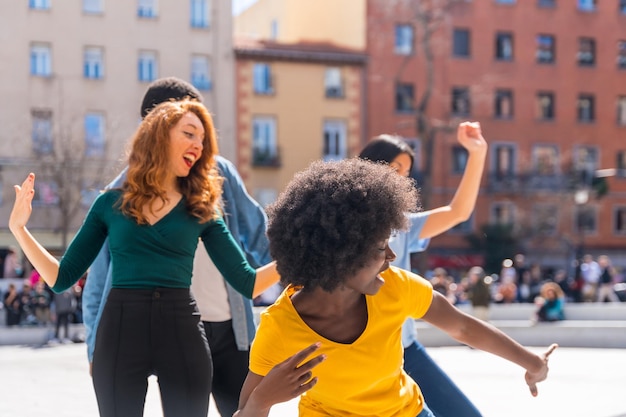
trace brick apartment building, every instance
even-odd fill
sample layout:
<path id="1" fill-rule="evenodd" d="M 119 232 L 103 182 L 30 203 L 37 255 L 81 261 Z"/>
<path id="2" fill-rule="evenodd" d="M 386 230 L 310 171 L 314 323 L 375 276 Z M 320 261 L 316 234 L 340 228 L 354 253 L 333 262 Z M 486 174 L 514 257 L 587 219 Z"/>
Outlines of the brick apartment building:
<path id="1" fill-rule="evenodd" d="M 467 254 L 468 245 L 463 237 L 487 224 L 513 224 L 519 248 L 529 259 L 546 267 L 567 267 L 579 253 L 609 254 L 617 266 L 626 266 L 626 1 L 486 0 L 482 1 L 457 1 L 444 13 L 429 41 L 433 55 L 433 90 L 427 111 L 429 120 L 441 127 L 453 127 L 463 120 L 479 121 L 490 148 L 480 194 L 474 215 L 469 221 L 433 240 L 428 254 L 435 264 L 464 267 L 473 260 L 458 255 Z M 414 144 L 418 154 L 416 170 L 418 179 L 426 157 L 416 130 L 414 107 L 427 86 L 427 59 L 423 48 L 424 32 L 417 19 L 418 8 L 433 2 L 367 0 L 367 42 L 368 66 L 366 131 L 369 137 L 382 133 L 395 133 L 405 137 Z M 451 200 L 464 168 L 464 150 L 457 145 L 453 129 L 442 129 L 436 137 L 432 158 L 432 195 L 430 207 L 446 204 Z"/>

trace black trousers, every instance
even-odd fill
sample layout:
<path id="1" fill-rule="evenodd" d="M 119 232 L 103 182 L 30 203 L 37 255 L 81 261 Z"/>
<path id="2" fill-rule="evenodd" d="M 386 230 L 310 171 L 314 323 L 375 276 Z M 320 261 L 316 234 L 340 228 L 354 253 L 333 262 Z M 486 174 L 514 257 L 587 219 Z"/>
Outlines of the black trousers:
<path id="1" fill-rule="evenodd" d="M 213 372 L 212 393 L 219 412 L 222 417 L 231 417 L 238 408 L 238 402 L 241 389 L 248 372 L 249 360 L 249 350 L 243 351 L 238 350 L 232 327 L 232 320 L 221 322 L 203 322 L 211 352 L 213 364 Z"/>
<path id="2" fill-rule="evenodd" d="M 107 300 L 98 328 L 93 363 L 93 379 L 100 415 L 104 417 L 142 417 L 148 384 L 148 377 L 153 374 L 157 376 L 163 410 L 165 417 L 206 417 L 208 413 L 209 395 L 211 389 L 212 367 L 211 356 L 203 327 L 197 307 L 188 289 L 167 289 L 146 290 L 112 289 Z"/>

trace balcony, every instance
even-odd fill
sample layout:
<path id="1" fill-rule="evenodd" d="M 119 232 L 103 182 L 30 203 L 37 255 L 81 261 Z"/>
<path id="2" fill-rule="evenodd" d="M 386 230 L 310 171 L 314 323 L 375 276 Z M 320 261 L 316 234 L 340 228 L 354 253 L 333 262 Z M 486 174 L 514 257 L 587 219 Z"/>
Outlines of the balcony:
<path id="1" fill-rule="evenodd" d="M 536 172 L 512 173 L 502 173 L 492 172 L 488 174 L 487 189 L 489 193 L 520 194 L 518 193 L 533 194 L 548 191 L 556 193 L 570 193 L 582 186 L 591 185 L 595 182 L 593 177 L 584 171 L 572 171 L 554 174 L 540 174 Z"/>
<path id="2" fill-rule="evenodd" d="M 282 166 L 282 160 L 281 162 L 280 152 L 278 148 L 272 149 L 253 149 L 252 162 L 252 167 L 263 167 L 278 168 Z"/>

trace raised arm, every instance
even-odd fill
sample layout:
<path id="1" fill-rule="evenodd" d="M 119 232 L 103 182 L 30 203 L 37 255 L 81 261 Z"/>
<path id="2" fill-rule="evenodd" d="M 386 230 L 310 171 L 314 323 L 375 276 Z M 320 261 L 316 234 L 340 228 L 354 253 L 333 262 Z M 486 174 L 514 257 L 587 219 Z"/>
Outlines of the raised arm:
<path id="1" fill-rule="evenodd" d="M 484 351 L 497 355 L 518 365 L 526 370 L 525 379 L 533 396 L 537 395 L 537 383 L 546 379 L 548 372 L 548 359 L 551 353 L 556 349 L 557 345 L 553 343 L 544 354 L 538 355 L 527 349 L 498 329 L 459 310 L 442 295 L 434 290 L 431 306 L 422 319 L 427 322 L 439 328 L 458 341 Z"/>
<path id="2" fill-rule="evenodd" d="M 474 209 L 479 189 L 487 152 L 487 143 L 482 135 L 479 122 L 464 122 L 459 125 L 457 132 L 457 138 L 459 142 L 468 152 L 469 156 L 465 170 L 456 192 L 449 205 L 426 211 L 429 215 L 418 238 L 430 238 L 438 235 L 446 231 L 469 218 Z"/>
<path id="3" fill-rule="evenodd" d="M 276 268 L 276 263 L 277 262 L 273 261 L 268 264 L 256 269 L 256 278 L 253 290 L 252 299 L 260 295 L 280 280 L 280 276 Z"/>
<path id="4" fill-rule="evenodd" d="M 34 195 L 34 188 L 35 174 L 30 173 L 21 186 L 14 185 L 16 196 L 15 202 L 9 220 L 9 228 L 20 246 L 25 255 L 47 284 L 52 288 L 57 280 L 59 268 L 59 263 L 54 256 L 49 253 L 32 235 L 26 227 L 26 225 L 32 213 L 32 202 Z"/>

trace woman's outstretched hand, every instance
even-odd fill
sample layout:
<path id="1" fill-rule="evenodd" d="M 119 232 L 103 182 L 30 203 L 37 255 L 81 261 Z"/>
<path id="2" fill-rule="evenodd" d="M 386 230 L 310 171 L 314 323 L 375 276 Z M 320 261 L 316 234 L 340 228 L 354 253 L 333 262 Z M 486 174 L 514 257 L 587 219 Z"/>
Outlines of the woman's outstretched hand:
<path id="1" fill-rule="evenodd" d="M 548 361 L 549 357 L 552 353 L 558 346 L 557 344 L 552 344 L 548 349 L 542 356 L 543 362 L 543 366 L 537 371 L 532 373 L 529 371 L 526 372 L 525 377 L 526 382 L 530 389 L 531 394 L 534 396 L 538 395 L 537 383 L 542 381 L 546 379 L 548 374 Z"/>
<path id="2" fill-rule="evenodd" d="M 34 195 L 34 188 L 35 174 L 31 172 L 24 181 L 21 186 L 17 185 L 14 185 L 16 196 L 15 202 L 9 219 L 9 227 L 11 231 L 15 231 L 25 227 L 32 213 L 32 202 Z"/>
<path id="3" fill-rule="evenodd" d="M 257 403 L 263 408 L 293 399 L 312 388 L 317 382 L 317 377 L 313 377 L 311 370 L 325 359 L 325 355 L 318 355 L 305 362 L 303 361 L 312 354 L 321 346 L 318 342 L 298 352 L 284 361 L 274 366 L 270 371 L 256 387 L 252 395 Z"/>

